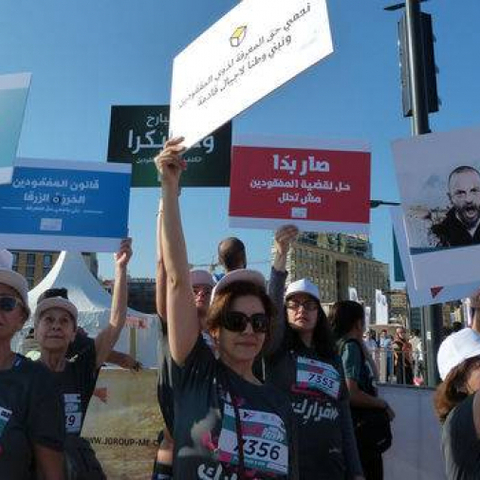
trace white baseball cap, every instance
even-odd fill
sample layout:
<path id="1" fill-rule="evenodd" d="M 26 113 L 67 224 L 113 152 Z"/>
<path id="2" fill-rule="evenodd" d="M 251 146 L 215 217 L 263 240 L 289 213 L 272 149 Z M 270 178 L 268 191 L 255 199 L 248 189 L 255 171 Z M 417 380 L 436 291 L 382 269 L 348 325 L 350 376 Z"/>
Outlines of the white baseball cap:
<path id="1" fill-rule="evenodd" d="M 250 282 L 262 288 L 266 288 L 266 281 L 264 275 L 258 271 L 247 269 L 238 269 L 230 272 L 224 275 L 217 283 L 212 291 L 211 302 L 212 303 L 215 296 L 218 293 L 229 285 L 236 282 Z"/>
<path id="2" fill-rule="evenodd" d="M 197 269 L 190 271 L 190 278 L 192 286 L 199 285 L 208 285 L 214 288 L 215 284 L 215 281 L 212 275 L 206 270 Z"/>
<path id="3" fill-rule="evenodd" d="M 297 281 L 291 283 L 287 288 L 285 295 L 285 301 L 289 297 L 297 293 L 303 293 L 307 294 L 311 296 L 320 302 L 320 296 L 318 286 L 309 280 L 304 278 Z"/>
<path id="4" fill-rule="evenodd" d="M 30 310 L 28 300 L 28 284 L 25 278 L 20 274 L 12 270 L 13 260 L 13 255 L 7 250 L 0 250 L 0 283 L 9 286 L 17 291 L 21 298 L 24 306 L 30 316 Z"/>
<path id="5" fill-rule="evenodd" d="M 448 336 L 441 344 L 437 356 L 437 362 L 440 375 L 443 381 L 447 377 L 451 370 L 459 365 L 464 361 L 475 356 L 480 356 L 480 334 L 470 328 L 465 328 Z"/>
<path id="6" fill-rule="evenodd" d="M 37 322 L 40 318 L 43 313 L 49 309 L 53 308 L 57 308 L 62 309 L 68 312 L 72 317 L 76 327 L 78 320 L 78 310 L 76 307 L 69 299 L 59 295 L 44 298 L 40 297 L 35 310 L 34 315 L 34 321 Z"/>

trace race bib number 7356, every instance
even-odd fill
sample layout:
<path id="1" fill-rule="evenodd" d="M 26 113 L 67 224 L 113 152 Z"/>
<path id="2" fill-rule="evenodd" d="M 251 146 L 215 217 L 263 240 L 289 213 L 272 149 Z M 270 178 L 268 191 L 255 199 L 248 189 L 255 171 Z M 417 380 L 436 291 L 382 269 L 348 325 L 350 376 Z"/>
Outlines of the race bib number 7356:
<path id="1" fill-rule="evenodd" d="M 242 427 L 243 449 L 246 468 L 256 470 L 284 475 L 288 473 L 288 446 L 285 426 L 281 418 L 277 414 L 247 409 L 239 409 L 239 413 Z M 222 428 L 219 440 L 219 451 L 220 461 L 238 465 L 238 447 L 235 416 L 235 412 L 232 406 L 226 402 L 224 409 Z"/>

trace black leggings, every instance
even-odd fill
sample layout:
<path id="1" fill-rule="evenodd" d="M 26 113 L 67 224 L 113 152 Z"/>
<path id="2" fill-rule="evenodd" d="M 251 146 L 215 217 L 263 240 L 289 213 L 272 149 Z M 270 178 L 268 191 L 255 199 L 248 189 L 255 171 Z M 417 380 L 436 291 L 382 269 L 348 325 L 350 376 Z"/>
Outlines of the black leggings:
<path id="1" fill-rule="evenodd" d="M 383 465 L 382 454 L 374 451 L 364 451 L 360 450 L 359 453 L 362 466 L 364 474 L 366 480 L 383 480 Z"/>

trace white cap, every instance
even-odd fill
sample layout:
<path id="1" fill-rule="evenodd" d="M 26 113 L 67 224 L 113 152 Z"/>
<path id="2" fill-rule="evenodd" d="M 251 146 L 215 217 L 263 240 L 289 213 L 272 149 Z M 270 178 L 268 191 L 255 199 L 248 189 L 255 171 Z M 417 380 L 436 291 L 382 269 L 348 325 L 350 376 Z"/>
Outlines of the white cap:
<path id="1" fill-rule="evenodd" d="M 215 281 L 213 277 L 209 272 L 205 270 L 198 269 L 196 270 L 190 270 L 190 278 L 192 286 L 199 285 L 208 285 L 214 288 L 215 284 Z"/>
<path id="2" fill-rule="evenodd" d="M 53 308 L 57 308 L 62 309 L 66 311 L 73 317 L 75 325 L 77 325 L 78 315 L 78 311 L 75 305 L 69 300 L 62 297 L 59 296 L 55 297 L 50 297 L 43 299 L 37 303 L 36 309 L 34 315 L 34 321 L 37 322 L 42 314 L 47 310 Z"/>
<path id="3" fill-rule="evenodd" d="M 459 365 L 464 361 L 475 356 L 480 356 L 480 334 L 470 328 L 464 328 L 458 332 L 451 334 L 444 340 L 440 346 L 437 357 L 437 362 L 440 375 L 443 381 L 447 377 L 451 370 Z"/>
<path id="4" fill-rule="evenodd" d="M 266 282 L 265 278 L 262 273 L 258 271 L 247 269 L 238 269 L 230 272 L 224 275 L 217 283 L 212 291 L 211 302 L 213 302 L 214 296 L 229 285 L 236 282 L 250 282 L 260 287 L 266 288 Z"/>
<path id="5" fill-rule="evenodd" d="M 17 291 L 21 298 L 24 306 L 30 316 L 30 311 L 28 301 L 28 284 L 25 278 L 20 274 L 12 270 L 13 256 L 8 250 L 0 250 L 0 283 L 9 286 Z"/>
<path id="6" fill-rule="evenodd" d="M 288 286 L 286 291 L 285 298 L 286 300 L 290 296 L 297 293 L 303 293 L 307 294 L 311 296 L 320 302 L 320 298 L 318 286 L 309 280 L 304 278 L 297 281 L 293 282 Z"/>

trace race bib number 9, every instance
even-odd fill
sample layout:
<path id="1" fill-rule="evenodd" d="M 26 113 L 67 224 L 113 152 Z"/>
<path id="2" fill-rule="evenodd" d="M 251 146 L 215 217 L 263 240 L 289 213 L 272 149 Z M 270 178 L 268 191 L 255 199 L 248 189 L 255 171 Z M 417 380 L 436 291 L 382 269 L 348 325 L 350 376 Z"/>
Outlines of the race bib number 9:
<path id="1" fill-rule="evenodd" d="M 288 474 L 288 446 L 285 426 L 280 417 L 275 414 L 260 411 L 244 409 L 239 409 L 239 414 L 241 419 L 245 468 L 265 472 L 284 475 Z M 238 465 L 238 446 L 234 408 L 226 402 L 224 409 L 222 428 L 219 440 L 219 459 L 223 462 Z"/>
<path id="2" fill-rule="evenodd" d="M 12 414 L 12 411 L 9 410 L 4 408 L 0 407 L 0 437 L 2 436 L 5 429 L 9 421 Z"/>
<path id="3" fill-rule="evenodd" d="M 297 371 L 296 376 L 297 388 L 301 390 L 314 391 L 319 391 L 324 393 L 335 399 L 337 399 L 339 395 L 341 380 L 340 375 L 336 369 L 330 364 L 304 357 L 297 357 Z"/>
<path id="4" fill-rule="evenodd" d="M 65 418 L 65 424 L 66 432 L 75 434 L 80 433 L 82 421 L 81 400 L 80 394 L 64 394 Z"/>

